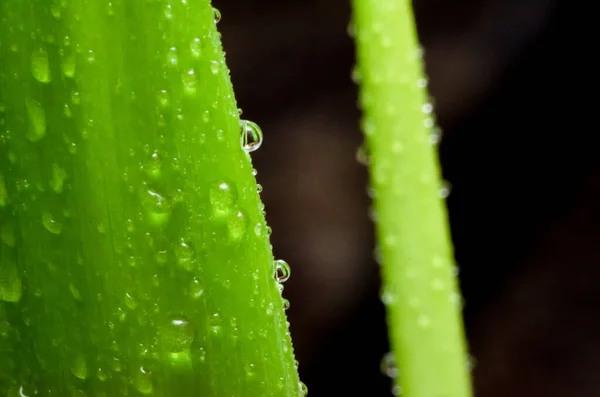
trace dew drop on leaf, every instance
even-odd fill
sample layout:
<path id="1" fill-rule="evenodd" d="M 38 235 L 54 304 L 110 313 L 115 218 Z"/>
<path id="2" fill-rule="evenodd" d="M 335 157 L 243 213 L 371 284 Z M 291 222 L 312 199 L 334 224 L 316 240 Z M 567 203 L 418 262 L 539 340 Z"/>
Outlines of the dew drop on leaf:
<path id="1" fill-rule="evenodd" d="M 31 67 L 34 78 L 38 81 L 42 83 L 49 83 L 51 80 L 51 76 L 50 71 L 47 51 L 41 48 L 33 52 L 32 57 L 32 62 Z"/>
<path id="2" fill-rule="evenodd" d="M 283 260 L 275 260 L 274 263 L 275 269 L 274 276 L 275 280 L 279 283 L 283 283 L 287 281 L 290 277 L 291 271 L 289 264 Z"/>
<path id="3" fill-rule="evenodd" d="M 255 123 L 250 121 L 244 120 L 240 120 L 241 138 L 240 140 L 242 149 L 247 152 L 251 152 L 255 151 L 260 148 L 263 142 L 263 135 L 262 131 L 259 126 Z"/>
<path id="4" fill-rule="evenodd" d="M 0 258 L 0 300 L 7 302 L 18 302 L 22 295 L 22 285 L 20 277 L 19 277 L 17 268 L 15 263 L 5 258 L 4 259 Z"/>
<path id="5" fill-rule="evenodd" d="M 42 223 L 44 227 L 45 227 L 47 231 L 53 234 L 60 234 L 62 231 L 62 225 L 55 220 L 54 219 L 50 213 L 46 212 L 45 211 L 42 215 Z"/>
<path id="6" fill-rule="evenodd" d="M 218 9 L 213 7 L 213 11 L 214 21 L 215 23 L 219 23 L 221 20 L 221 13 Z"/>

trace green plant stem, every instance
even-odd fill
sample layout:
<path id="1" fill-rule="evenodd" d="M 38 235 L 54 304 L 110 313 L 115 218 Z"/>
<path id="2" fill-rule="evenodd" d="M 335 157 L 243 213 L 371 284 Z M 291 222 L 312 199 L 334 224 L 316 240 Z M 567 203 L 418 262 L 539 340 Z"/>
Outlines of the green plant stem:
<path id="1" fill-rule="evenodd" d="M 241 149 L 239 116 L 209 1 L 128 0 L 111 2 L 100 0 L 0 1 L 0 395 L 55 396 L 297 396 L 301 393 L 282 302 L 273 273 L 273 260 L 263 214 L 248 154 Z"/>
<path id="2" fill-rule="evenodd" d="M 376 226 L 382 259 L 383 285 L 382 298 L 387 307 L 391 344 L 400 373 L 398 383 L 405 397 L 466 397 L 471 395 L 464 336 L 461 321 L 460 297 L 454 272 L 453 257 L 444 202 L 440 196 L 441 182 L 436 150 L 430 141 L 435 134 L 430 106 L 427 102 L 426 86 L 410 2 L 398 0 L 354 0 L 354 23 L 356 34 L 362 106 L 365 114 L 363 125 L 371 163 L 370 168 L 376 214 Z"/>

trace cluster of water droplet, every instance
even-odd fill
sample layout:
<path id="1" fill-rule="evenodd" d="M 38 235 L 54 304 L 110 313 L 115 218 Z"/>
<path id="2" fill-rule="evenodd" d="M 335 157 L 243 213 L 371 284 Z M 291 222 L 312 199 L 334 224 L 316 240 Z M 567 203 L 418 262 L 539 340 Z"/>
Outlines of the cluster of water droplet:
<path id="1" fill-rule="evenodd" d="M 392 352 L 388 352 L 383 356 L 380 367 L 382 374 L 389 378 L 392 382 L 393 386 L 391 391 L 394 396 L 399 396 L 401 393 L 401 389 L 398 383 L 399 371 L 396 362 L 394 354 Z"/>

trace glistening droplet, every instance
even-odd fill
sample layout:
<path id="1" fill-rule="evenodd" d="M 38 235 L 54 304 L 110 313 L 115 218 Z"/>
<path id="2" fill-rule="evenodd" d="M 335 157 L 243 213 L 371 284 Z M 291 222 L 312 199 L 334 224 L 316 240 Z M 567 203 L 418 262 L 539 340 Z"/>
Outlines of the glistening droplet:
<path id="1" fill-rule="evenodd" d="M 263 136 L 262 131 L 259 126 L 255 123 L 250 121 L 244 120 L 240 121 L 241 136 L 240 140 L 242 149 L 247 152 L 251 152 L 255 151 L 261 147 L 263 140 Z"/>
<path id="2" fill-rule="evenodd" d="M 283 283 L 287 281 L 290 277 L 291 271 L 289 264 L 283 260 L 275 260 L 274 263 L 275 268 L 274 271 L 274 276 L 275 280 L 279 283 Z"/>

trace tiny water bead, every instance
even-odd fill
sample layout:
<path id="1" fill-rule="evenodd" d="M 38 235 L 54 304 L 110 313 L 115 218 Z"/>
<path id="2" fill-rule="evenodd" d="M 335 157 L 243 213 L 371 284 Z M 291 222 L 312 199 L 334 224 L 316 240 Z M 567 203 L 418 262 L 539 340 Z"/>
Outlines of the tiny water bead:
<path id="1" fill-rule="evenodd" d="M 299 391 L 300 397 L 306 397 L 308 394 L 308 390 L 307 385 L 300 381 L 299 384 Z"/>
<path id="2" fill-rule="evenodd" d="M 380 366 L 381 372 L 386 376 L 392 379 L 398 378 L 399 372 L 396 364 L 395 355 L 391 352 L 387 352 L 383 357 Z"/>
<path id="3" fill-rule="evenodd" d="M 255 123 L 250 121 L 244 120 L 240 121 L 241 136 L 240 140 L 242 149 L 248 153 L 253 152 L 260 148 L 263 142 L 263 135 L 262 131 L 259 126 Z"/>
<path id="4" fill-rule="evenodd" d="M 237 194 L 234 185 L 224 181 L 214 185 L 210 190 L 209 197 L 212 207 L 214 217 L 225 217 L 229 215 L 237 200 Z"/>
<path id="5" fill-rule="evenodd" d="M 291 270 L 289 264 L 283 260 L 275 260 L 274 263 L 275 268 L 274 275 L 275 280 L 280 284 L 285 282 L 289 279 L 291 272 Z"/>
<path id="6" fill-rule="evenodd" d="M 192 57 L 196 58 L 196 59 L 200 58 L 200 57 L 202 53 L 201 42 L 200 38 L 194 38 L 190 44 L 190 50 Z"/>
<path id="7" fill-rule="evenodd" d="M 197 92 L 197 87 L 198 83 L 196 75 L 194 69 L 190 69 L 183 75 L 182 80 L 184 88 L 184 93 L 189 96 L 195 96 Z"/>
<path id="8" fill-rule="evenodd" d="M 289 300 L 284 298 L 282 300 L 283 308 L 286 312 L 290 307 L 291 305 Z"/>

